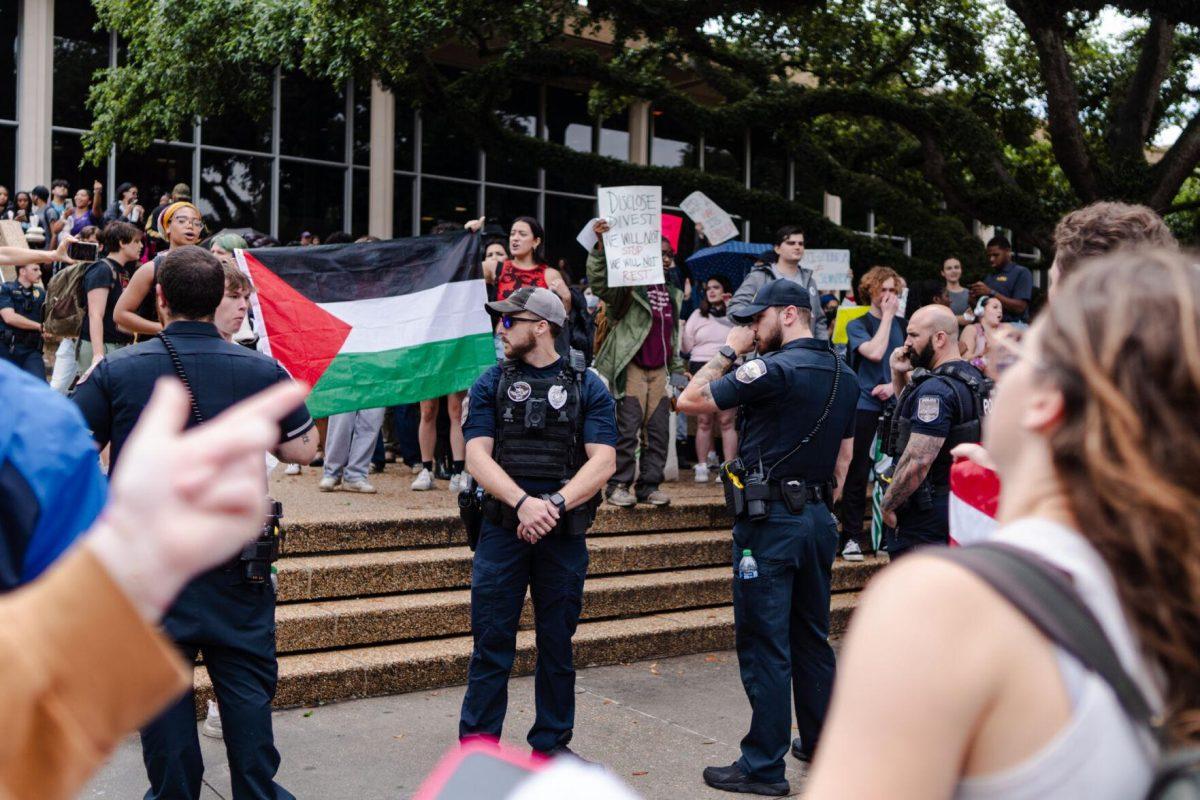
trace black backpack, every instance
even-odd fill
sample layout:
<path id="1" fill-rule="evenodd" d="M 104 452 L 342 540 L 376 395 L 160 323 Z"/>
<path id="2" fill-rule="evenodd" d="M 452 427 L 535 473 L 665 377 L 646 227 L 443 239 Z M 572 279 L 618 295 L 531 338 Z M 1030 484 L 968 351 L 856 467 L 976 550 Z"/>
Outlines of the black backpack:
<path id="1" fill-rule="evenodd" d="M 576 350 L 583 354 L 585 364 L 590 365 L 594 359 L 595 323 L 587 307 L 586 299 L 581 291 L 570 287 L 572 309 L 568 315 L 567 326 L 569 334 L 569 345 L 572 350 Z"/>
<path id="2" fill-rule="evenodd" d="M 1033 554 L 1016 547 L 999 543 L 983 543 L 960 548 L 929 548 L 921 551 L 960 564 L 985 581 L 1026 617 L 1049 639 L 1072 655 L 1111 686 L 1122 707 L 1131 720 L 1150 731 L 1162 751 L 1153 782 L 1144 800 L 1200 800 L 1200 746 L 1172 747 L 1160 720 L 1154 713 L 1141 690 L 1125 670 L 1099 622 L 1065 576 L 1054 566 Z"/>

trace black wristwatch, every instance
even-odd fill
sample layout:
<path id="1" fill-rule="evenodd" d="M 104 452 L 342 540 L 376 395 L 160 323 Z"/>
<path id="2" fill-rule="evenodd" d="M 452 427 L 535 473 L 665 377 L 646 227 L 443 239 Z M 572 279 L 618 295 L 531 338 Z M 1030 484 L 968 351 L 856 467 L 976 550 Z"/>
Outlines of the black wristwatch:
<path id="1" fill-rule="evenodd" d="M 738 355 L 732 347 L 728 345 L 723 345 L 718 350 L 718 354 L 727 359 L 731 364 L 737 361 Z"/>
<path id="2" fill-rule="evenodd" d="M 560 514 L 566 513 L 566 502 L 562 495 L 557 492 L 544 497 L 545 500 L 558 508 Z"/>

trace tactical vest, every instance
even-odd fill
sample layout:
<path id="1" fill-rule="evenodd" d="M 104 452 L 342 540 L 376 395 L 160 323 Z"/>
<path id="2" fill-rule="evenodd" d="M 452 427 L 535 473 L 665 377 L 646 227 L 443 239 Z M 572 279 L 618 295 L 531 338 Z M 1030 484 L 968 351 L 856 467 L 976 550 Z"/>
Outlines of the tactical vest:
<path id="1" fill-rule="evenodd" d="M 906 401 L 923 381 L 939 378 L 955 382 L 967 388 L 971 399 L 968 407 L 958 390 L 954 391 L 957 406 L 955 413 L 957 421 L 951 428 L 936 458 L 941 458 L 959 444 L 980 442 L 982 438 L 982 419 L 990 411 L 991 395 L 994 381 L 982 376 L 964 361 L 952 361 L 931 371 L 919 370 L 914 372 L 910 385 L 900 399 L 898 408 L 904 409 Z M 893 421 L 893 433 L 888 437 L 892 443 L 888 449 L 894 457 L 899 457 L 905 450 L 912 433 L 912 421 L 898 409 Z M 947 490 L 949 486 L 935 486 L 939 490 Z"/>
<path id="2" fill-rule="evenodd" d="M 9 285 L 15 313 L 38 323 L 43 322 L 44 312 L 43 302 L 45 295 L 44 290 L 36 285 L 27 288 L 14 281 Z M 6 336 L 13 344 L 33 349 L 39 349 L 42 345 L 42 334 L 38 331 L 5 326 L 0 322 L 0 327 L 5 329 Z"/>
<path id="3" fill-rule="evenodd" d="M 582 439 L 582 405 L 581 390 L 586 369 L 582 354 L 573 349 L 557 374 L 549 378 L 533 378 L 521 372 L 519 361 L 511 359 L 504 361 L 496 395 L 496 433 L 493 458 L 512 479 L 570 480 L 586 459 Z"/>

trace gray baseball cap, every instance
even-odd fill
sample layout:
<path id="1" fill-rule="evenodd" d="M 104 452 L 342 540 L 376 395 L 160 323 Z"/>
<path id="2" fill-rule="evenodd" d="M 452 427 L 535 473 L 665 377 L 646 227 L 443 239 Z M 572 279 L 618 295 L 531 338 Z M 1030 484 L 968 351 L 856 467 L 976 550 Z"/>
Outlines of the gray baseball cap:
<path id="1" fill-rule="evenodd" d="M 564 326 L 566 318 L 565 306 L 559 296 L 548 289 L 537 287 L 524 287 L 517 290 L 502 301 L 494 301 L 486 304 L 489 309 L 500 314 L 511 314 L 521 311 L 527 311 L 543 319 L 560 327 Z"/>

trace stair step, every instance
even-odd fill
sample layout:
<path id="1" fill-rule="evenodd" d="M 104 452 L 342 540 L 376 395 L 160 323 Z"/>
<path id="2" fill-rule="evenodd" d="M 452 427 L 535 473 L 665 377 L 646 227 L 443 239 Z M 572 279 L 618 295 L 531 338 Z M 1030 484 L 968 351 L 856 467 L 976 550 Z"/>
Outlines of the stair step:
<path id="1" fill-rule="evenodd" d="M 443 548 L 371 552 L 284 558 L 278 562 L 278 601 L 285 602 L 376 595 L 401 592 L 460 588 L 470 586 L 472 554 L 466 546 Z M 729 562 L 731 550 L 729 531 L 708 530 L 614 536 L 588 537 L 589 576 L 630 572 L 717 565 Z"/>
<path id="2" fill-rule="evenodd" d="M 468 634 L 471 628 L 470 589 L 281 606 L 277 610 L 277 652 L 283 652 L 351 647 L 379 643 Z M 651 573 L 593 578 L 585 582 L 582 619 L 592 619 L 631 616 L 730 603 L 731 572 L 728 566 L 661 573 Z M 526 596 L 521 619 L 522 628 L 533 624 L 532 600 Z"/>
<path id="3" fill-rule="evenodd" d="M 292 522 L 285 515 L 286 549 L 289 555 L 307 555 L 356 551 L 371 551 L 421 547 L 458 546 L 466 544 L 466 536 L 457 513 L 437 512 L 419 516 L 410 515 L 400 518 L 358 519 L 349 518 Z M 590 533 L 596 535 L 636 534 L 657 531 L 682 531 L 702 529 L 730 529 L 730 522 L 722 502 L 714 496 L 681 497 L 666 507 L 638 506 L 624 510 L 603 503 Z"/>
<path id="4" fill-rule="evenodd" d="M 449 638 L 308 654 L 284 655 L 279 658 L 279 681 L 274 706 L 282 708 L 415 691 L 465 683 L 472 642 L 470 635 Z M 717 608 L 691 610 L 631 618 L 580 623 L 574 638 L 576 668 L 720 650 L 733 648 L 733 613 L 731 605 Z M 858 597 L 857 593 L 843 593 L 832 596 L 830 635 L 839 635 L 844 631 Z M 514 675 L 527 675 L 533 671 L 536 654 L 533 630 L 519 631 Z M 210 680 L 204 667 L 195 669 L 197 713 L 212 696 Z"/>

